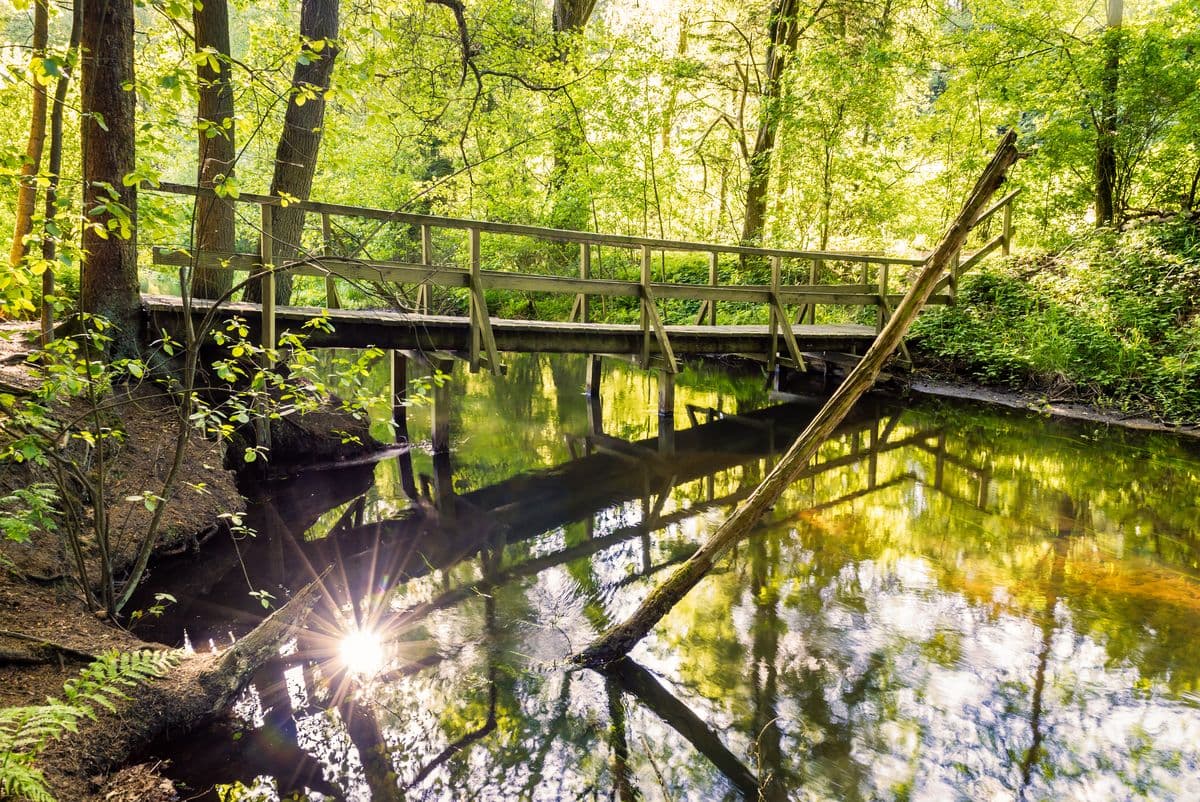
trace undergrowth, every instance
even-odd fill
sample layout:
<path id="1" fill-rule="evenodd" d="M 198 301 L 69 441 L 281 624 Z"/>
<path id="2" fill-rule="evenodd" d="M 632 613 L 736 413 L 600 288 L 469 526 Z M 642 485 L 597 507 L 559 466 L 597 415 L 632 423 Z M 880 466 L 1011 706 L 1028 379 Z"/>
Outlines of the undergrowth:
<path id="1" fill-rule="evenodd" d="M 95 719 L 97 706 L 114 712 L 116 701 L 128 698 L 124 690 L 152 678 L 161 676 L 179 661 L 179 653 L 174 651 L 141 650 L 125 653 L 114 651 L 104 654 L 63 685 L 63 698 L 49 698 L 44 705 L 1 708 L 0 713 L 0 798 L 38 802 L 56 802 L 36 761 L 49 743 L 77 730 L 82 719 Z"/>
<path id="2" fill-rule="evenodd" d="M 1128 412 L 1151 414 L 1172 421 L 1200 421 L 1200 230 L 1195 222 L 1179 219 L 1119 233 L 1100 230 L 1069 252 L 1012 259 L 963 277 L 956 306 L 926 310 L 913 328 L 913 341 L 936 368 L 986 384 L 1035 391 Z"/>

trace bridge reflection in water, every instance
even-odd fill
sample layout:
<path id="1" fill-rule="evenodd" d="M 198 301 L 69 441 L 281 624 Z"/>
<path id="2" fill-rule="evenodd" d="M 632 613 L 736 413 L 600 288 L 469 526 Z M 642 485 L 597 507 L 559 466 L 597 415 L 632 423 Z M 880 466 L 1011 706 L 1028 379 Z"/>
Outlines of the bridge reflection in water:
<path id="1" fill-rule="evenodd" d="M 514 441 L 498 454 L 467 395 L 462 414 L 431 411 L 431 430 L 455 420 L 459 447 L 452 454 L 407 452 L 383 464 L 317 472 L 260 487 L 252 510 L 260 536 L 208 552 L 170 581 L 171 565 L 157 569 L 163 584 L 191 583 L 160 631 L 166 639 L 184 622 L 197 647 L 249 628 L 264 615 L 245 583 L 281 595 L 333 564 L 325 622 L 343 621 L 385 635 L 383 670 L 360 689 L 321 633 L 298 639 L 293 651 L 259 674 L 235 717 L 176 747 L 176 774 L 196 786 L 240 782 L 285 795 L 306 789 L 340 798 L 721 796 L 782 798 L 802 790 L 816 798 L 937 798 L 994 794 L 1030 799 L 1087 786 L 1118 799 L 1127 787 L 1187 788 L 1197 775 L 1193 684 L 1197 679 L 1196 514 L 1169 509 L 1165 487 L 1197 482 L 1196 464 L 1173 454 L 1154 468 L 1140 444 L 1087 445 L 1066 428 L 1057 438 L 1024 421 L 865 405 L 854 413 L 762 524 L 625 662 L 606 675 L 568 669 L 563 660 L 643 598 L 661 571 L 687 558 L 726 511 L 751 491 L 817 407 L 797 402 L 727 414 L 711 396 L 684 402 L 688 415 L 651 436 L 623 436 L 626 425 L 569 392 L 552 398 L 542 379 L 541 402 L 557 405 L 566 459 L 547 469 L 508 471 L 538 463 L 551 435 L 523 435 L 519 417 L 495 424 Z M 563 366 L 534 358 L 530 378 Z M 504 399 L 491 397 L 488 408 L 513 411 Z"/>

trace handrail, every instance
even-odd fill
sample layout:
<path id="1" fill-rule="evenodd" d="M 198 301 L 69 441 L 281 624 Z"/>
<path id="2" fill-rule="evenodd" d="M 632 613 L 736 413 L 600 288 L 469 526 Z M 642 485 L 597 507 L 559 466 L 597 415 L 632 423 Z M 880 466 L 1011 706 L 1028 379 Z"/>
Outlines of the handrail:
<path id="1" fill-rule="evenodd" d="M 418 308 L 427 308 L 431 286 L 467 289 L 470 311 L 470 363 L 473 372 L 485 361 L 493 373 L 501 370 L 485 294 L 488 289 L 573 294 L 583 323 L 588 323 L 587 296 L 634 297 L 641 301 L 642 366 L 650 365 L 652 339 L 670 375 L 678 370 L 668 333 L 656 305 L 658 299 L 685 299 L 702 301 L 700 316 L 715 324 L 717 302 L 766 303 L 770 314 L 769 368 L 776 364 L 780 333 L 793 364 L 804 365 L 785 306 L 800 304 L 800 322 L 807 316 L 811 323 L 815 305 L 878 306 L 877 326 L 881 330 L 900 296 L 893 295 L 888 283 L 891 265 L 922 265 L 927 260 L 853 252 L 790 250 L 596 233 L 430 215 L 243 193 L 222 200 L 259 205 L 262 233 L 259 253 L 190 252 L 185 248 L 154 247 L 153 253 L 156 264 L 183 266 L 193 265 L 253 271 L 264 264 L 264 346 L 274 348 L 274 270 L 287 269 L 302 275 L 325 276 L 330 306 L 337 306 L 332 278 L 417 284 L 420 288 Z M 333 215 L 365 218 L 420 226 L 421 264 L 330 256 L 329 216 Z M 484 232 L 580 244 L 579 278 L 481 269 L 480 234 Z M 322 216 L 326 253 L 272 265 L 269 207 L 287 205 Z M 1008 255 L 1012 236 L 1012 202 L 1021 192 L 1017 188 L 989 207 L 970 225 L 973 230 L 1003 209 L 1003 230 L 960 263 L 957 255 L 953 267 L 936 287 L 932 303 L 953 303 L 959 275 L 999 247 Z M 702 284 L 657 282 L 651 280 L 651 252 L 655 250 L 709 253 L 709 282 Z M 590 268 L 590 247 L 603 245 L 640 250 L 641 273 L 638 281 L 592 278 Z M 770 257 L 771 284 L 718 284 L 718 257 L 721 253 Z M 434 227 L 468 232 L 469 267 L 433 263 L 431 232 Z M 861 281 L 842 284 L 818 284 L 819 267 L 825 262 L 861 262 Z M 781 260 L 798 259 L 811 262 L 807 284 L 780 284 Z M 165 182 L 151 191 L 195 197 L 221 197 L 212 189 Z M 877 265 L 876 282 L 869 283 L 868 265 Z"/>
<path id="2" fill-rule="evenodd" d="M 1023 189 L 1019 188 L 1008 193 L 989 207 L 978 216 L 972 225 L 972 228 L 978 227 L 997 212 L 1006 207 L 1018 196 L 1022 193 Z"/>
<path id="3" fill-rule="evenodd" d="M 718 253 L 803 259 L 917 266 L 924 264 L 925 258 L 888 256 L 859 252 L 829 252 L 767 248 L 599 233 L 412 213 L 307 200 L 287 200 L 274 196 L 242 192 L 236 198 L 218 196 L 212 189 L 163 181 L 158 187 L 148 187 L 145 191 L 199 197 L 214 198 L 261 205 L 296 207 L 312 213 L 354 217 L 461 230 L 478 230 L 482 232 L 534 237 L 553 241 L 605 245 L 627 248 L 649 247 L 655 250 Z"/>

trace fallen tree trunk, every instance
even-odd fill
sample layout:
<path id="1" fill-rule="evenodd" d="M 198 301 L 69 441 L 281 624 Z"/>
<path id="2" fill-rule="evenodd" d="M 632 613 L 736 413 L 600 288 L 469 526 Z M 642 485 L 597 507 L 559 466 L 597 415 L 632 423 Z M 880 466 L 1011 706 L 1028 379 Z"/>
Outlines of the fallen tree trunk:
<path id="1" fill-rule="evenodd" d="M 643 601 L 626 620 L 612 627 L 573 659 L 578 664 L 595 668 L 606 666 L 626 655 L 706 575 L 726 552 L 746 535 L 788 487 L 865 392 L 872 387 L 886 360 L 892 355 L 957 253 L 961 250 L 978 215 L 1002 183 L 1008 170 L 1018 159 L 1015 131 L 1009 130 L 960 211 L 882 331 L 862 359 L 752 495 L 738 507 L 701 548 Z"/>
<path id="2" fill-rule="evenodd" d="M 223 653 L 191 656 L 160 679 L 150 681 L 129 690 L 130 698 L 113 713 L 107 713 L 81 727 L 78 733 L 49 747 L 44 756 L 53 790 L 59 799 L 81 799 L 93 792 L 93 777 L 105 774 L 139 754 L 164 735 L 178 736 L 226 710 L 260 667 L 277 656 L 280 645 L 296 635 L 323 596 L 324 573 Z"/>

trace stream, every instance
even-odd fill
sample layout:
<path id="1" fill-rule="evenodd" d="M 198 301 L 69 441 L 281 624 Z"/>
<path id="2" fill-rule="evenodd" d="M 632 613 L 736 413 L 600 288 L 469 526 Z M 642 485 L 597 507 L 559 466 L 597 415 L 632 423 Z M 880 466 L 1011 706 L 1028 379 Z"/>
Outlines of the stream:
<path id="1" fill-rule="evenodd" d="M 326 568 L 326 600 L 304 632 L 258 675 L 227 718 L 150 751 L 192 800 L 601 799 L 1021 800 L 1194 799 L 1200 796 L 1200 455 L 1189 442 L 956 403 L 871 398 L 859 406 L 757 528 L 656 627 L 619 669 L 603 674 L 570 666 L 569 657 L 630 612 L 666 574 L 690 555 L 764 476 L 818 408 L 821 400 L 770 394 L 759 373 L 690 366 L 677 377 L 674 425 L 659 426 L 654 375 L 608 360 L 598 404 L 583 396 L 584 359 L 511 354 L 506 377 L 457 372 L 444 390 L 419 381 L 406 417 L 410 451 L 369 464 L 317 470 L 246 486 L 249 532 L 218 536 L 197 555 L 156 565 L 143 595 L 170 592 L 178 601 L 140 623 L 140 636 L 203 651 L 229 644 Z M 449 402 L 449 453 L 432 454 L 430 394 Z M 387 410 L 377 410 L 376 429 L 388 438 Z"/>

